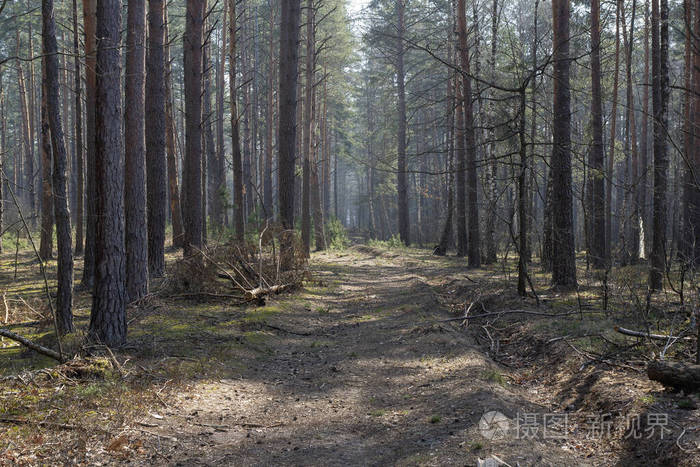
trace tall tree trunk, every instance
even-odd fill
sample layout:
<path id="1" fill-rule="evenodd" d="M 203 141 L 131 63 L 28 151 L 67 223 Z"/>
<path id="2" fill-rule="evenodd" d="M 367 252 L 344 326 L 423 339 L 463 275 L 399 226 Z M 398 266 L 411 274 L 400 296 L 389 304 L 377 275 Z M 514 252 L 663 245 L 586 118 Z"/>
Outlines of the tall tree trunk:
<path id="1" fill-rule="evenodd" d="M 267 75 L 266 120 L 265 166 L 264 191 L 263 202 L 268 220 L 274 216 L 273 190 L 272 181 L 273 149 L 274 106 L 274 56 L 275 58 L 274 47 L 275 11 L 274 6 L 275 2 L 270 2 L 269 35 L 268 40 L 269 56 L 268 71 Z"/>
<path id="2" fill-rule="evenodd" d="M 648 136 L 649 96 L 650 82 L 649 78 L 650 64 L 649 38 L 650 34 L 650 29 L 649 19 L 650 15 L 649 8 L 649 4 L 651 0 L 646 0 L 645 4 L 644 21 L 645 25 L 644 44 L 644 69 L 641 125 L 640 162 L 639 193 L 639 204 L 641 212 L 641 232 L 640 236 L 641 250 L 641 254 L 644 258 L 648 258 L 651 250 L 650 219 L 648 196 L 648 175 L 649 165 Z"/>
<path id="3" fill-rule="evenodd" d="M 654 168 L 653 187 L 653 240 L 650 260 L 649 279 L 650 290 L 657 291 L 662 289 L 666 263 L 666 243 L 667 211 L 668 207 L 666 203 L 668 161 L 666 138 L 668 119 L 668 57 L 669 37 L 668 14 L 668 0 L 652 0 L 652 94 L 654 118 L 653 125 Z"/>
<path id="4" fill-rule="evenodd" d="M 576 268 L 574 248 L 572 176 L 571 161 L 571 110 L 570 65 L 569 51 L 570 47 L 569 25 L 570 11 L 570 0 L 553 0 L 553 29 L 554 33 L 553 54 L 554 69 L 553 74 L 554 92 L 553 115 L 553 147 L 551 160 L 553 205 L 552 210 L 553 231 L 552 282 L 555 287 L 568 288 L 576 288 Z"/>
<path id="5" fill-rule="evenodd" d="M 405 55 L 404 37 L 405 31 L 405 8 L 406 0 L 396 0 L 397 20 L 397 29 L 396 80 L 397 84 L 398 100 L 398 151 L 397 155 L 398 159 L 397 183 L 398 203 L 398 220 L 399 234 L 402 240 L 405 245 L 410 245 L 410 230 L 408 193 L 406 168 L 406 127 L 407 123 L 406 108 L 405 75 L 404 65 Z"/>
<path id="6" fill-rule="evenodd" d="M 124 244 L 124 212 L 123 208 L 124 180 L 121 162 L 121 112 L 120 79 L 121 69 L 120 52 L 121 2 L 117 0 L 101 0 L 97 6 L 97 24 L 96 35 L 99 39 L 97 45 L 96 122 L 96 150 L 95 154 L 97 215 L 101 221 L 97 223 L 95 242 L 95 258 L 96 262 L 95 285 L 89 332 L 92 339 L 108 346 L 120 346 L 125 342 L 127 330 L 126 313 L 126 258 Z"/>
<path id="7" fill-rule="evenodd" d="M 193 254 L 195 248 L 201 248 L 203 239 L 202 223 L 203 219 L 202 204 L 202 132 L 201 128 L 202 102 L 201 94 L 202 86 L 202 38 L 205 4 L 205 0 L 192 0 L 187 2 L 186 26 L 184 40 L 184 47 L 186 138 L 186 148 L 184 174 L 186 178 L 185 189 L 186 194 L 183 205 L 184 230 L 185 236 L 184 252 L 186 256 Z"/>
<path id="8" fill-rule="evenodd" d="M 485 262 L 488 264 L 494 263 L 497 259 L 496 228 L 496 223 L 498 204 L 497 171 L 498 166 L 495 156 L 495 149 L 496 145 L 494 107 L 492 103 L 486 100 L 484 112 L 486 114 L 489 128 L 487 132 L 489 140 L 487 144 L 488 152 L 486 174 L 486 191 L 488 198 L 488 211 L 486 215 L 486 249 Z M 493 0 L 491 11 L 491 42 L 490 53 L 488 58 L 489 76 L 492 81 L 496 80 L 495 71 L 495 66 L 498 43 L 498 20 L 499 16 L 498 7 L 498 0 Z M 537 20 L 535 12 L 535 21 Z M 534 42 L 537 43 L 537 37 Z"/>
<path id="9" fill-rule="evenodd" d="M 622 0 L 616 0 L 616 16 L 615 39 L 615 60 L 613 82 L 612 109 L 610 120 L 610 125 L 609 152 L 607 156 L 606 199 L 605 199 L 606 255 L 607 266 L 612 265 L 613 258 L 612 254 L 613 244 L 612 230 L 613 220 L 613 187 L 615 162 L 615 147 L 617 131 L 617 114 L 619 81 L 619 77 L 620 33 L 619 35 Z"/>
<path id="10" fill-rule="evenodd" d="M 96 0 L 83 0 L 83 7 L 85 42 L 86 108 L 86 202 L 87 207 L 84 266 L 81 284 L 84 288 L 92 290 L 94 286 L 96 263 L 95 249 L 97 217 L 96 156 L 96 83 L 97 76 L 96 71 Z"/>
<path id="11" fill-rule="evenodd" d="M 303 147 L 302 200 L 302 239 L 305 257 L 309 257 L 311 236 L 311 208 L 310 204 L 311 192 L 311 167 L 314 121 L 313 123 L 315 61 L 314 32 L 314 11 L 313 0 L 306 0 L 306 52 L 305 75 L 304 106 Z"/>
<path id="12" fill-rule="evenodd" d="M 296 133 L 299 29 L 301 12 L 300 0 L 281 0 L 280 58 L 279 69 L 279 97 L 278 154 L 278 187 L 280 218 L 285 234 L 281 236 L 280 243 L 283 269 L 288 269 L 291 265 L 293 250 L 295 166 L 296 154 Z"/>
<path id="13" fill-rule="evenodd" d="M 132 302 L 148 295 L 148 251 L 146 213 L 146 189 L 145 106 L 146 6 L 144 0 L 133 0 L 128 3 L 127 23 L 124 114 L 125 162 L 125 179 L 129 181 L 125 185 L 125 233 L 127 301 Z M 158 118 L 149 112 L 148 119 Z"/>
<path id="14" fill-rule="evenodd" d="M 479 212 L 478 211 L 478 189 L 476 159 L 476 140 L 475 136 L 470 69 L 469 48 L 467 38 L 465 0 L 458 0 L 458 9 L 457 13 L 458 19 L 459 50 L 462 73 L 462 97 L 464 117 L 463 128 L 466 150 L 466 179 L 467 205 L 469 220 L 467 255 L 468 254 L 468 266 L 474 268 L 481 266 Z"/>
<path id="15" fill-rule="evenodd" d="M 600 50 L 601 46 L 600 33 L 600 0 L 591 0 L 591 97 L 591 126 L 593 139 L 589 155 L 589 170 L 588 205 L 590 224 L 589 234 L 590 248 L 589 254 L 592 267 L 596 269 L 603 269 L 606 265 L 606 221 L 605 208 L 606 204 L 605 191 L 605 182 L 603 132 Z"/>
<path id="16" fill-rule="evenodd" d="M 311 174 L 310 172 L 311 207 L 313 216 L 314 228 L 314 235 L 316 251 L 322 251 L 326 249 L 326 245 L 324 228 L 324 224 L 319 177 L 319 137 L 313 129 L 314 124 L 312 123 L 310 151 Z M 317 113 L 316 93 L 314 88 L 313 97 L 312 122 L 318 120 Z"/>
<path id="17" fill-rule="evenodd" d="M 639 213 L 637 179 L 638 181 L 638 154 L 633 86 L 632 63 L 634 44 L 634 35 L 636 15 L 636 0 L 632 0 L 632 11 L 628 36 L 625 17 L 623 8 L 623 36 L 625 44 L 626 72 L 627 87 L 626 92 L 626 120 L 625 135 L 626 161 L 628 174 L 625 189 L 625 204 L 629 209 L 629 213 L 623 211 L 621 214 L 623 219 L 621 232 L 624 236 L 623 264 L 636 264 L 639 258 Z"/>
<path id="18" fill-rule="evenodd" d="M 67 179 L 66 175 L 67 159 L 63 133 L 59 103 L 59 70 L 57 53 L 58 51 L 55 28 L 53 0 L 42 0 L 42 24 L 43 48 L 46 55 L 44 63 L 46 67 L 44 86 L 46 93 L 46 111 L 48 115 L 53 151 L 53 195 L 57 232 L 57 247 L 58 251 L 57 274 L 56 311 L 59 332 L 66 333 L 73 331 L 72 313 L 73 265 L 70 213 L 68 207 Z"/>
<path id="19" fill-rule="evenodd" d="M 455 146 L 454 142 L 455 130 L 455 126 L 454 122 L 455 118 L 454 107 L 455 109 L 454 86 L 455 79 L 452 77 L 448 80 L 447 101 L 447 120 L 448 124 L 447 131 L 447 202 L 445 219 L 439 243 L 433 253 L 439 256 L 445 256 L 453 239 L 454 195 L 454 160 Z M 452 56 L 451 50 L 447 55 Z"/>
<path id="20" fill-rule="evenodd" d="M 213 188 L 213 194 L 211 202 L 212 220 L 217 229 L 223 228 L 224 224 L 224 215 L 225 175 L 224 111 L 225 71 L 226 54 L 227 50 L 226 45 L 227 17 L 226 11 L 228 11 L 225 4 L 222 11 L 223 19 L 223 23 L 220 35 L 220 53 L 217 57 L 217 65 L 216 104 L 216 155 L 215 160 L 210 166 L 210 182 Z"/>
<path id="21" fill-rule="evenodd" d="M 32 225 L 36 225 L 35 212 L 33 204 L 33 190 L 31 186 L 31 176 L 33 172 L 33 144 L 30 137 L 30 119 L 28 113 L 28 108 L 25 76 L 22 61 L 18 59 L 17 64 L 17 73 L 20 107 L 21 148 L 22 148 L 21 154 L 16 158 L 19 164 L 15 164 L 18 172 L 17 181 L 20 185 L 17 191 L 22 194 L 21 199 L 23 199 L 30 205 L 31 213 L 30 217 Z M 17 48 L 17 56 L 19 57 L 21 53 L 21 42 L 19 29 L 18 27 L 16 36 Z"/>
<path id="22" fill-rule="evenodd" d="M 244 217 L 245 206 L 244 201 L 244 192 L 242 166 L 242 158 L 240 142 L 239 115 L 237 104 L 236 63 L 236 49 L 237 45 L 236 30 L 237 21 L 236 8 L 236 0 L 229 0 L 229 76 L 232 137 L 233 179 L 234 187 L 233 199 L 234 205 L 234 223 L 236 238 L 241 243 L 244 239 L 245 230 Z"/>
<path id="23" fill-rule="evenodd" d="M 73 29 L 74 77 L 74 90 L 75 94 L 74 109 L 75 116 L 74 127 L 75 149 L 76 159 L 75 163 L 76 171 L 77 187 L 76 192 L 77 200 L 75 254 L 80 256 L 84 250 L 84 165 L 83 142 L 82 105 L 81 80 L 81 76 L 79 44 L 79 29 L 77 0 L 73 0 Z"/>
<path id="24" fill-rule="evenodd" d="M 694 235 L 694 247 L 692 257 L 694 266 L 697 267 L 700 262 L 700 150 L 700 33 L 700 1 L 695 1 L 695 12 L 694 23 L 691 23 L 690 28 L 694 28 L 691 59 L 692 59 L 693 74 L 691 80 L 693 88 L 693 92 L 691 108 L 691 125 L 689 129 L 693 135 L 694 142 L 692 146 L 693 150 L 687 153 L 686 157 L 692 158 L 692 182 L 694 189 L 692 196 L 692 207 L 691 211 L 692 227 Z"/>
<path id="25" fill-rule="evenodd" d="M 148 117 L 146 121 L 146 167 L 147 189 L 148 241 L 148 270 L 151 276 L 162 277 L 165 272 L 165 232 L 167 217 L 167 170 L 165 149 L 166 131 L 165 80 L 164 69 L 165 65 L 163 45 L 164 39 L 164 0 L 148 0 L 148 55 L 146 67 L 146 110 Z"/>
<path id="26" fill-rule="evenodd" d="M 51 135 L 47 109 L 47 92 L 44 84 L 42 84 L 41 115 L 40 138 L 40 150 L 42 166 L 41 189 L 41 228 L 39 254 L 43 261 L 47 261 L 52 259 L 53 251 L 53 238 L 54 216 L 52 194 L 53 194 L 51 165 L 52 155 Z M 46 82 L 45 73 L 46 73 L 45 60 L 42 59 L 42 83 Z"/>
<path id="27" fill-rule="evenodd" d="M 168 185 L 173 234 L 172 244 L 174 248 L 182 248 L 184 245 L 184 238 L 180 191 L 178 184 L 178 172 L 176 142 L 176 134 L 177 130 L 173 107 L 172 84 L 172 73 L 169 40 L 169 32 L 167 6 L 164 9 L 164 31 L 165 55 L 164 59 L 165 63 L 165 94 L 166 116 L 166 147 L 167 167 Z"/>

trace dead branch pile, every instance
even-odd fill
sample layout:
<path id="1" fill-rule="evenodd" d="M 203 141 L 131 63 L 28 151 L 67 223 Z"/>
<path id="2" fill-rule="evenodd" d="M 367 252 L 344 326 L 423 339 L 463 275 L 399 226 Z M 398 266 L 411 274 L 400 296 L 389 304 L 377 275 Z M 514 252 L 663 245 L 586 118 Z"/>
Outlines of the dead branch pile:
<path id="1" fill-rule="evenodd" d="M 184 258 L 177 263 L 167 291 L 169 295 L 205 296 L 263 302 L 265 296 L 280 293 L 301 284 L 302 280 L 308 275 L 307 262 L 303 255 L 301 246 L 295 243 L 291 269 L 284 271 L 280 265 L 279 245 L 272 239 L 266 240 L 264 231 L 256 245 L 251 242 L 243 243 L 231 242 L 206 246 L 190 257 Z"/>

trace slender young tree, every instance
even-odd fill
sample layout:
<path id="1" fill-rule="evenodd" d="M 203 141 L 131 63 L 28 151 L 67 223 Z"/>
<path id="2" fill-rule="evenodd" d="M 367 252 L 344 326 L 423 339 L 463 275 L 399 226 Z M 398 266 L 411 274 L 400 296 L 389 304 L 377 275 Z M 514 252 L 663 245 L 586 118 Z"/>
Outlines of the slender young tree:
<path id="1" fill-rule="evenodd" d="M 178 176 L 176 146 L 176 126 L 173 108 L 172 83 L 172 72 L 169 42 L 169 33 L 167 7 L 164 7 L 165 39 L 165 94 L 166 116 L 166 151 L 169 195 L 173 234 L 172 243 L 174 248 L 182 248 L 184 239 L 182 213 L 180 197 L 180 190 L 178 182 Z"/>
<path id="2" fill-rule="evenodd" d="M 160 277 L 165 274 L 165 236 L 167 205 L 167 170 L 165 149 L 166 137 L 165 77 L 164 72 L 165 67 L 163 43 L 164 39 L 164 0 L 148 0 L 148 51 L 146 77 L 146 112 L 148 116 L 146 120 L 146 167 L 147 189 L 148 241 L 148 270 L 151 276 Z"/>
<path id="3" fill-rule="evenodd" d="M 77 185 L 76 190 L 77 201 L 76 206 L 76 226 L 75 255 L 81 255 L 84 250 L 84 170 L 82 98 L 82 88 L 79 42 L 79 28 L 77 0 L 73 0 L 73 43 L 74 65 L 74 110 L 75 116 L 74 127 L 76 180 Z"/>
<path id="4" fill-rule="evenodd" d="M 129 181 L 125 185 L 125 232 L 127 299 L 130 303 L 148 294 L 148 251 L 146 213 L 145 126 L 145 40 L 146 6 L 144 0 L 133 0 L 128 3 L 127 22 L 124 115 L 125 159 L 125 178 Z M 156 117 L 149 113 L 149 120 Z"/>
<path id="5" fill-rule="evenodd" d="M 296 134 L 298 65 L 298 49 L 301 9 L 300 0 L 281 0 L 281 19 L 279 65 L 279 108 L 278 145 L 278 189 L 280 216 L 280 220 L 285 233 L 281 237 L 282 261 L 282 269 L 288 269 L 291 265 L 293 249 L 294 209 L 296 146 Z"/>
<path id="6" fill-rule="evenodd" d="M 314 11 L 313 0 L 306 0 L 306 52 L 305 75 L 303 130 L 302 142 L 303 150 L 302 193 L 302 240 L 305 257 L 309 257 L 311 237 L 311 208 L 310 204 L 311 192 L 311 163 L 313 146 L 312 145 L 314 123 L 313 118 L 314 114 L 315 58 Z"/>
<path id="7" fill-rule="evenodd" d="M 86 191 L 85 195 L 86 201 L 86 221 L 85 248 L 83 274 L 81 282 L 81 286 L 92 291 L 94 284 L 96 263 L 95 258 L 95 247 L 97 218 L 96 213 L 97 206 L 96 191 L 96 83 L 97 76 L 96 71 L 96 14 L 97 0 L 83 0 L 83 8 L 85 43 L 86 107 Z"/>
<path id="8" fill-rule="evenodd" d="M 576 268 L 574 246 L 573 204 L 571 156 L 571 100 L 570 77 L 570 58 L 569 54 L 570 44 L 569 26 L 570 14 L 570 0 L 554 0 L 552 5 L 553 15 L 553 62 L 554 66 L 553 75 L 554 92 L 553 113 L 553 145 L 551 161 L 552 181 L 552 212 L 553 232 L 552 245 L 553 249 L 552 264 L 552 281 L 554 286 L 564 288 L 576 288 Z"/>
<path id="9" fill-rule="evenodd" d="M 397 180 L 399 235 L 405 245 L 410 245 L 410 230 L 408 192 L 406 168 L 406 128 L 407 124 L 406 119 L 405 61 L 405 47 L 404 43 L 405 27 L 405 14 L 406 0 L 396 0 L 397 29 L 396 77 L 398 100 L 398 163 Z"/>
<path id="10" fill-rule="evenodd" d="M 245 232 L 244 219 L 244 195 L 242 165 L 242 158 L 240 140 L 239 115 L 237 103 L 236 68 L 236 49 L 237 45 L 236 26 L 237 22 L 236 9 L 236 0 L 229 0 L 229 75 L 230 97 L 233 172 L 234 196 L 234 225 L 236 238 L 239 242 L 243 241 Z"/>
<path id="11" fill-rule="evenodd" d="M 59 332 L 66 333 L 73 331 L 72 312 L 73 270 L 73 260 L 71 234 L 71 220 L 68 205 L 68 196 L 66 171 L 67 167 L 67 157 L 61 120 L 61 110 L 59 104 L 59 77 L 58 52 L 54 14 L 54 5 L 53 0 L 42 0 L 42 26 L 43 48 L 46 55 L 44 61 L 46 69 L 44 76 L 44 87 L 46 94 L 46 111 L 48 115 L 53 151 L 53 204 L 57 230 L 57 248 L 58 252 L 57 277 L 56 310 Z"/>
<path id="12" fill-rule="evenodd" d="M 96 134 L 95 156 L 96 192 L 96 211 L 100 220 L 96 225 L 95 250 L 95 284 L 89 334 L 93 340 L 109 346 L 119 346 L 124 344 L 127 332 L 126 311 L 126 259 L 124 239 L 124 174 L 121 161 L 122 133 L 122 114 L 120 90 L 121 61 L 120 56 L 121 4 L 120 0 L 101 0 L 97 5 L 96 23 L 97 51 L 97 69 L 95 122 Z"/>
<path id="13" fill-rule="evenodd" d="M 186 178 L 183 208 L 184 232 L 184 252 L 186 256 L 195 253 L 195 249 L 201 248 L 203 240 L 202 183 L 202 131 L 201 127 L 202 109 L 202 41 L 205 4 L 205 0 L 191 0 L 187 2 L 184 45 L 185 95 L 185 114 L 186 118 L 185 133 L 186 144 L 184 172 Z"/>
<path id="14" fill-rule="evenodd" d="M 592 267 L 600 270 L 606 266 L 606 247 L 605 184 L 603 133 L 603 123 L 600 51 L 601 47 L 600 30 L 600 0 L 591 0 L 591 126 L 593 139 L 589 155 L 588 201 L 589 219 L 590 224 L 589 233 L 590 249 L 589 253 Z"/>
<path id="15" fill-rule="evenodd" d="M 40 147 L 42 174 L 41 181 L 41 226 L 39 254 L 43 261 L 47 261 L 51 259 L 53 255 L 53 238 L 54 216 L 52 201 L 52 195 L 53 191 L 52 184 L 51 162 L 52 154 L 51 136 L 47 108 L 47 93 L 44 85 L 45 81 L 46 65 L 42 64 L 42 88 L 40 132 Z M 46 62 L 42 58 L 42 63 Z"/>

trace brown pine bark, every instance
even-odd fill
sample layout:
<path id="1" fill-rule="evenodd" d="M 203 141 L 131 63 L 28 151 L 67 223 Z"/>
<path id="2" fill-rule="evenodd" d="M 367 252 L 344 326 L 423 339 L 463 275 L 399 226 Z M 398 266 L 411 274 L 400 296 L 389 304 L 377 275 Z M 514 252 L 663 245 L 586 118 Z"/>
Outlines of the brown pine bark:
<path id="1" fill-rule="evenodd" d="M 311 185 L 312 143 L 314 123 L 313 121 L 315 101 L 314 100 L 315 62 L 314 11 L 313 0 L 306 0 L 306 52 L 305 75 L 303 130 L 302 144 L 303 148 L 302 197 L 302 240 L 305 257 L 309 257 L 310 253 L 311 233 Z"/>
<path id="2" fill-rule="evenodd" d="M 165 233 L 167 217 L 167 170 L 165 150 L 166 137 L 165 78 L 165 69 L 163 44 L 164 40 L 164 0 L 148 0 L 148 55 L 146 65 L 146 123 L 146 168 L 147 190 L 148 240 L 148 271 L 152 277 L 162 277 L 165 272 Z"/>
<path id="3" fill-rule="evenodd" d="M 615 147 L 617 132 L 617 109 L 618 105 L 620 50 L 620 20 L 622 4 L 622 0 L 616 0 L 616 16 L 615 39 L 615 60 L 613 82 L 612 107 L 610 121 L 609 151 L 607 157 L 606 195 L 605 204 L 606 250 L 606 260 L 608 266 L 612 264 L 612 249 L 613 245 L 612 228 L 613 221 L 612 202 L 615 159 Z"/>
<path id="4" fill-rule="evenodd" d="M 267 218 L 269 219 L 274 217 L 274 208 L 272 178 L 273 152 L 274 104 L 274 76 L 275 72 L 274 67 L 274 59 L 275 55 L 274 46 L 275 13 L 274 2 L 271 2 L 268 39 L 268 52 L 269 56 L 268 61 L 266 108 L 265 166 L 263 194 L 263 202 Z"/>
<path id="5" fill-rule="evenodd" d="M 691 212 L 692 226 L 692 230 L 694 234 L 693 252 L 692 254 L 693 264 L 696 268 L 700 262 L 700 175 L 698 172 L 700 169 L 700 47 L 700 1 L 695 0 L 695 13 L 694 22 L 690 25 L 694 30 L 691 56 L 693 69 L 692 76 L 693 93 L 691 106 L 690 127 L 693 137 L 692 151 L 687 154 L 687 157 L 692 158 L 692 185 L 694 189 L 692 195 L 692 207 Z M 698 359 L 700 359 L 700 354 L 698 354 Z"/>
<path id="6" fill-rule="evenodd" d="M 74 93 L 75 91 L 74 112 L 75 116 L 74 123 L 75 154 L 76 180 L 77 183 L 76 192 L 77 201 L 76 206 L 76 226 L 75 255 L 81 255 L 84 250 L 84 167 L 83 140 L 82 103 L 82 87 L 79 42 L 79 30 L 77 0 L 73 0 L 73 43 L 74 65 Z"/>
<path id="7" fill-rule="evenodd" d="M 237 104 L 236 67 L 236 49 L 237 45 L 236 34 L 236 0 L 229 0 L 229 73 L 230 101 L 232 136 L 232 151 L 234 192 L 233 196 L 234 208 L 234 224 L 236 237 L 239 242 L 243 241 L 245 232 L 244 217 L 244 193 L 242 167 L 242 158 L 240 142 L 239 115 Z"/>
<path id="8" fill-rule="evenodd" d="M 279 96 L 278 155 L 278 189 L 280 218 L 285 234 L 280 237 L 282 260 L 282 269 L 288 269 L 291 265 L 293 246 L 294 210 L 296 143 L 297 93 L 298 71 L 298 52 L 299 30 L 301 11 L 300 0 L 281 0 L 281 19 L 279 65 Z"/>
<path id="9" fill-rule="evenodd" d="M 82 287 L 92 291 L 94 284 L 96 263 L 95 256 L 96 225 L 97 221 L 96 212 L 96 159 L 96 59 L 96 10 L 97 0 L 83 0 L 83 7 L 85 42 L 86 108 L 86 191 L 85 195 L 86 201 L 86 226 L 84 264 L 83 274 L 81 282 Z"/>
<path id="10" fill-rule="evenodd" d="M 169 31 L 167 5 L 164 9 L 165 43 L 165 94 L 166 116 L 166 150 L 168 183 L 170 206 L 173 234 L 172 244 L 174 248 L 182 248 L 184 244 L 183 222 L 180 195 L 180 189 L 178 185 L 177 153 L 176 148 L 176 131 L 177 131 L 173 108 L 172 83 L 172 76 L 169 41 Z"/>
<path id="11" fill-rule="evenodd" d="M 95 123 L 96 133 L 95 157 L 96 191 L 96 211 L 100 221 L 96 224 L 95 253 L 96 266 L 95 275 L 95 287 L 90 322 L 89 334 L 92 340 L 114 347 L 125 344 L 127 330 L 126 313 L 126 258 L 124 246 L 124 215 L 123 211 L 124 175 L 121 163 L 122 115 L 120 89 L 121 62 L 120 55 L 121 6 L 120 0 L 101 0 L 97 5 L 96 35 L 99 39 L 97 46 L 97 67 Z"/>
<path id="12" fill-rule="evenodd" d="M 212 78 L 211 51 L 211 35 L 209 32 L 209 39 L 203 51 L 203 70 L 204 90 L 203 120 L 205 143 L 206 156 L 203 169 L 206 174 L 206 178 L 203 182 L 204 192 L 206 196 L 206 202 L 203 208 L 204 217 L 210 219 L 214 219 L 215 215 L 214 208 L 215 200 L 218 191 L 217 172 L 216 149 L 213 125 L 212 121 L 215 117 L 211 106 L 212 96 L 211 86 L 213 82 Z M 203 230 L 206 234 L 206 222 Z M 215 222 L 215 227 L 219 227 Z"/>
<path id="13" fill-rule="evenodd" d="M 40 138 L 40 148 L 42 172 L 41 183 L 41 226 L 39 254 L 43 261 L 47 261 L 53 258 L 53 235 L 54 219 L 52 193 L 53 195 L 51 166 L 52 152 L 50 127 L 49 124 L 46 99 L 47 95 L 45 85 L 42 84 L 41 115 Z M 42 83 L 45 82 L 45 63 L 42 67 Z M 46 62 L 42 58 L 42 63 Z"/>
<path id="14" fill-rule="evenodd" d="M 46 54 L 44 62 L 46 69 L 44 76 L 45 97 L 53 149 L 53 205 L 57 234 L 57 248 L 58 252 L 57 271 L 56 313 L 59 332 L 66 333 L 73 331 L 72 312 L 73 270 L 73 262 L 71 234 L 71 222 L 68 204 L 67 175 L 67 156 L 61 119 L 61 115 L 59 103 L 59 72 L 53 0 L 42 0 L 42 25 L 43 49 Z"/>
<path id="15" fill-rule="evenodd" d="M 589 173 L 588 200 L 589 220 L 590 224 L 589 233 L 590 250 L 589 255 L 592 267 L 596 269 L 606 268 L 606 221 L 605 208 L 606 204 L 605 191 L 605 182 L 603 132 L 603 123 L 600 50 L 601 46 L 600 31 L 600 0 L 592 0 L 591 5 L 591 113 L 592 144 L 589 155 Z"/>
<path id="16" fill-rule="evenodd" d="M 405 6 L 406 0 L 396 0 L 397 22 L 397 29 L 396 76 L 398 100 L 398 143 L 397 152 L 398 162 L 397 173 L 398 217 L 399 236 L 405 245 L 410 245 L 409 205 L 408 200 L 406 149 L 406 102 L 404 58 L 405 52 L 404 38 L 405 30 Z"/>
<path id="17" fill-rule="evenodd" d="M 226 46 L 227 18 L 227 7 L 224 5 L 222 13 L 223 17 L 223 23 L 221 31 L 220 55 L 217 58 L 216 109 L 216 157 L 212 166 L 210 181 L 213 188 L 212 204 L 211 208 L 212 212 L 212 220 L 217 228 L 220 229 L 224 227 L 224 197 L 226 189 L 225 178 L 225 154 L 224 131 L 224 115 L 225 67 L 227 50 Z"/>
<path id="18" fill-rule="evenodd" d="M 668 57 L 669 36 L 668 15 L 668 0 L 652 0 L 651 30 L 652 46 L 652 95 L 654 119 L 653 124 L 653 210 L 652 214 L 653 230 L 653 237 L 649 273 L 649 286 L 652 291 L 658 291 L 662 289 L 666 263 L 666 237 L 667 211 L 668 207 L 666 203 L 668 159 L 666 139 L 666 135 L 668 120 L 668 98 L 669 94 Z"/>
<path id="19" fill-rule="evenodd" d="M 125 232 L 127 301 L 132 302 L 148 295 L 148 252 L 146 210 L 145 94 L 146 18 L 146 6 L 144 0 L 133 0 L 128 3 L 127 21 L 124 116 L 125 160 L 125 195 Z M 157 118 L 149 113 L 149 119 Z"/>
<path id="20" fill-rule="evenodd" d="M 184 173 L 186 178 L 185 189 L 186 194 L 183 205 L 184 237 L 184 250 L 185 256 L 191 255 L 202 246 L 203 239 L 202 184 L 202 132 L 201 128 L 202 106 L 201 92 L 202 88 L 202 38 L 205 0 L 193 0 L 187 2 L 186 24 L 184 42 L 185 98 L 185 107 L 186 123 L 185 127 L 186 147 Z"/>
<path id="21" fill-rule="evenodd" d="M 570 58 L 569 54 L 570 42 L 569 30 L 570 8 L 570 0 L 553 0 L 553 61 L 554 65 L 553 76 L 554 95 L 553 110 L 553 145 L 551 161 L 552 183 L 552 282 L 555 287 L 567 289 L 576 288 L 576 269 L 574 248 L 573 203 L 571 157 L 571 101 L 570 78 Z"/>

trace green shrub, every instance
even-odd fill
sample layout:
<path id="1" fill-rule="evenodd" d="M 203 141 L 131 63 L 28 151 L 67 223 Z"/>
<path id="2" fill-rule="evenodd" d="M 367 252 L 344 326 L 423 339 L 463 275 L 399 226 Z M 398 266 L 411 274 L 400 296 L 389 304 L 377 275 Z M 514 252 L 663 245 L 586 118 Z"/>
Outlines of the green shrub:
<path id="1" fill-rule="evenodd" d="M 345 228 L 337 218 L 333 218 L 327 223 L 328 241 L 329 248 L 335 250 L 343 250 L 351 244 Z"/>

